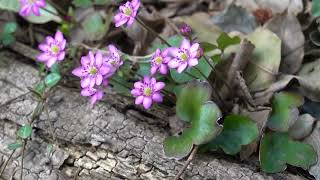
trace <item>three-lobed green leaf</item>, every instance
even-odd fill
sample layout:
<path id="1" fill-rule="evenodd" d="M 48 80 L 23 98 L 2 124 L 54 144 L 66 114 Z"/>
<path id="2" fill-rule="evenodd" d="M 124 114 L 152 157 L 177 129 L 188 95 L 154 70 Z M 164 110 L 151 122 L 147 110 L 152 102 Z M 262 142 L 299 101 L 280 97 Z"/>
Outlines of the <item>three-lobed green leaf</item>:
<path id="1" fill-rule="evenodd" d="M 315 17 L 319 17 L 320 15 L 320 0 L 312 0 L 312 10 L 311 11 L 313 16 Z"/>
<path id="2" fill-rule="evenodd" d="M 296 141 L 290 140 L 288 133 L 270 132 L 265 135 L 261 141 L 260 150 L 260 163 L 262 170 L 268 173 L 275 173 L 280 172 L 286 169 L 286 164 L 288 164 L 306 169 L 307 169 L 312 165 L 316 163 L 317 159 L 317 155 L 313 148 L 310 145 Z"/>

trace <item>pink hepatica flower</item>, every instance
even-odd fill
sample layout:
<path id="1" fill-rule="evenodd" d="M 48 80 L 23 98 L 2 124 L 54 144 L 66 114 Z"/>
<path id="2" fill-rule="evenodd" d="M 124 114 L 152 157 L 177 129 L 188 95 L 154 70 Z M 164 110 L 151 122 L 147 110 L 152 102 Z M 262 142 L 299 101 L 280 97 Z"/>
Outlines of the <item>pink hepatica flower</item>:
<path id="1" fill-rule="evenodd" d="M 159 70 L 160 73 L 163 74 L 167 74 L 168 70 L 168 68 L 167 64 L 170 60 L 171 58 L 167 55 L 169 55 L 169 50 L 167 49 L 161 52 L 160 48 L 159 50 L 158 48 L 151 59 L 151 75 L 153 75 Z"/>
<path id="2" fill-rule="evenodd" d="M 46 38 L 45 42 L 39 45 L 39 49 L 43 52 L 41 54 L 37 56 L 37 58 L 40 62 L 44 62 L 49 68 L 57 61 L 62 61 L 65 57 L 65 53 L 66 41 L 63 36 L 63 34 L 59 31 L 57 31 L 54 38 L 50 36 L 46 37 Z"/>
<path id="3" fill-rule="evenodd" d="M 91 50 L 88 55 L 89 56 L 83 56 L 81 59 L 81 64 L 82 66 L 75 69 L 71 72 L 76 76 L 77 76 L 81 78 L 81 87 L 84 88 L 92 88 L 96 85 L 101 85 L 103 81 L 104 75 L 105 75 L 110 71 L 110 67 L 103 65 L 103 60 L 101 52 L 97 52 L 95 56 Z"/>
<path id="4" fill-rule="evenodd" d="M 135 89 L 131 90 L 131 94 L 135 97 L 136 97 L 135 104 L 140 105 L 138 104 L 143 104 L 143 105 L 145 109 L 149 109 L 152 105 L 153 102 L 157 102 L 158 103 L 163 101 L 163 97 L 161 93 L 159 91 L 165 87 L 165 83 L 163 82 L 156 82 L 156 79 L 152 77 L 152 78 L 148 76 L 145 76 L 143 80 L 144 81 L 139 81 L 134 83 L 134 88 Z"/>
<path id="5" fill-rule="evenodd" d="M 104 94 L 103 91 L 93 88 L 84 88 L 86 89 L 82 89 L 81 94 L 83 96 L 90 97 L 90 102 L 93 106 L 97 101 L 99 101 L 103 98 Z"/>
<path id="6" fill-rule="evenodd" d="M 199 44 L 197 43 L 191 44 L 189 40 L 185 39 L 181 42 L 180 48 L 170 48 L 170 53 L 173 57 L 172 58 L 168 64 L 169 67 L 172 68 L 177 69 L 177 72 L 180 73 L 184 71 L 187 67 L 192 67 L 197 65 L 198 63 L 198 54 Z"/>
<path id="7" fill-rule="evenodd" d="M 20 11 L 19 9 L 19 14 L 22 16 L 29 16 L 32 10 L 32 12 L 33 12 L 35 16 L 40 16 L 40 11 L 39 9 L 46 6 L 46 4 L 45 0 L 20 0 L 21 6 Z"/>
<path id="8" fill-rule="evenodd" d="M 121 65 L 123 65 L 123 61 L 120 56 L 119 51 L 114 45 L 109 45 L 108 48 L 109 53 L 105 56 L 103 61 L 104 65 L 109 66 L 111 69 L 107 75 L 106 76 L 106 77 L 110 77 L 111 76 L 118 70 Z"/>
<path id="9" fill-rule="evenodd" d="M 131 26 L 133 23 L 137 14 L 138 10 L 140 6 L 140 0 L 133 0 L 131 1 L 132 2 L 128 1 L 124 4 L 119 7 L 119 12 L 114 17 L 115 26 L 118 27 L 119 27 L 124 24 L 127 23 L 127 26 Z"/>

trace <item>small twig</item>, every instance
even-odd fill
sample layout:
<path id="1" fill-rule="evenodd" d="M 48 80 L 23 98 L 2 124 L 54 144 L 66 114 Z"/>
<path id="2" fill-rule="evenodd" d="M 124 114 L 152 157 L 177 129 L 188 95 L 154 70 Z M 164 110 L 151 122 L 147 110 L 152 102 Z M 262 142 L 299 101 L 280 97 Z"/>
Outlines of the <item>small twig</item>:
<path id="1" fill-rule="evenodd" d="M 0 177 L 1 177 L 4 171 L 10 160 L 15 152 L 15 150 L 13 150 L 4 164 L 2 169 L 0 173 Z"/>
<path id="2" fill-rule="evenodd" d="M 21 169 L 20 180 L 23 180 L 23 170 L 24 156 L 26 146 L 27 140 L 24 140 L 23 146 L 22 149 L 22 153 L 21 157 L 22 155 L 21 160 Z"/>
<path id="3" fill-rule="evenodd" d="M 78 167 L 78 168 L 74 176 L 74 179 L 72 180 L 77 180 L 80 172 L 82 170 L 81 167 Z"/>
<path id="4" fill-rule="evenodd" d="M 174 178 L 174 180 L 179 180 L 182 175 L 189 165 L 193 159 L 197 151 L 199 146 L 195 145 L 193 148 L 193 149 L 189 156 L 187 160 L 180 171 L 179 172 Z"/>
<path id="5" fill-rule="evenodd" d="M 151 28 L 144 23 L 140 18 L 141 17 L 137 16 L 136 19 L 137 22 L 148 31 L 152 33 L 153 34 L 158 38 L 169 47 L 171 47 L 170 43 L 161 36 Z"/>

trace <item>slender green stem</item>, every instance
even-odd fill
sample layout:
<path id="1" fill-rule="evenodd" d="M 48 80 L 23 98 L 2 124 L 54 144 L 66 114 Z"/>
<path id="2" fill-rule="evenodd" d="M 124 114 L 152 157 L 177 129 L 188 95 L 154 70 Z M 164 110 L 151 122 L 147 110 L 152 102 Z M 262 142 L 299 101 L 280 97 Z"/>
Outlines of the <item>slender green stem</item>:
<path id="1" fill-rule="evenodd" d="M 6 168 L 6 167 L 8 164 L 10 160 L 15 152 L 15 150 L 13 150 L 4 164 L 2 169 L 0 173 L 0 177 L 1 177 L 3 173 Z"/>
<path id="2" fill-rule="evenodd" d="M 169 47 L 171 46 L 170 43 L 161 36 L 155 31 L 144 23 L 140 18 L 141 17 L 137 16 L 136 19 L 137 22 L 148 31 L 152 33 L 153 34 L 158 38 Z"/>
<path id="3" fill-rule="evenodd" d="M 131 90 L 131 87 L 129 87 L 126 85 L 112 78 L 110 78 L 110 80 L 128 89 L 129 90 Z"/>

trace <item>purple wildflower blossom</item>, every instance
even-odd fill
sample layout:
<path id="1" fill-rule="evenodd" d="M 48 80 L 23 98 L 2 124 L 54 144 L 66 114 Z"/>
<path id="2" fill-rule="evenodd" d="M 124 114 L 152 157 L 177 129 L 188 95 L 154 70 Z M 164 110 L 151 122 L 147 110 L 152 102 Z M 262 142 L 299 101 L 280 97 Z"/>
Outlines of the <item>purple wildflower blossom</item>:
<path id="1" fill-rule="evenodd" d="M 103 58 L 101 52 L 97 52 L 95 56 L 91 50 L 88 55 L 89 56 L 83 56 L 81 59 L 81 64 L 82 66 L 75 69 L 71 72 L 76 76 L 77 76 L 81 78 L 81 87 L 84 88 L 92 88 L 96 85 L 101 85 L 103 81 L 105 75 L 109 73 L 111 69 L 109 68 L 111 67 L 103 65 Z"/>
<path id="2" fill-rule="evenodd" d="M 39 45 L 39 49 L 43 52 L 41 54 L 37 56 L 37 59 L 42 62 L 46 63 L 47 67 L 49 67 L 49 68 L 57 61 L 62 61 L 65 57 L 65 53 L 66 41 L 63 36 L 63 34 L 59 31 L 57 31 L 54 37 L 54 38 L 50 36 L 47 36 L 45 42 Z"/>
<path id="3" fill-rule="evenodd" d="M 19 13 L 20 15 L 26 17 L 24 16 L 29 16 L 31 12 L 33 12 L 35 16 L 40 16 L 40 11 L 39 9 L 46 6 L 46 4 L 45 0 L 20 0 L 21 7 L 19 11 Z"/>
<path id="4" fill-rule="evenodd" d="M 161 52 L 160 48 L 159 50 L 158 48 L 152 57 L 151 60 L 151 71 L 150 69 L 151 75 L 153 75 L 159 70 L 160 73 L 163 74 L 167 74 L 168 70 L 168 68 L 167 64 L 170 60 L 171 58 L 167 55 L 169 55 L 169 50 L 167 49 Z"/>
<path id="5" fill-rule="evenodd" d="M 104 95 L 103 91 L 102 91 L 98 89 L 87 87 L 89 88 L 82 89 L 81 94 L 83 96 L 91 97 L 90 98 L 90 103 L 93 105 L 98 101 L 102 99 Z"/>
<path id="6" fill-rule="evenodd" d="M 138 10 L 140 6 L 140 0 L 133 0 L 131 1 L 132 2 L 128 1 L 124 4 L 119 7 L 119 12 L 114 17 L 115 26 L 118 27 L 119 27 L 124 24 L 127 23 L 127 26 L 131 26 L 133 23 L 137 14 Z"/>
<path id="7" fill-rule="evenodd" d="M 145 76 L 143 80 L 134 83 L 134 88 L 135 89 L 131 90 L 131 94 L 135 97 L 136 97 L 135 104 L 139 105 L 141 104 L 143 105 L 145 109 L 149 109 L 152 105 L 153 102 L 155 102 L 159 103 L 163 101 L 163 97 L 161 93 L 159 91 L 165 87 L 165 83 L 163 82 L 157 82 L 155 78 L 147 76 Z"/>
<path id="8" fill-rule="evenodd" d="M 186 37 L 189 37 L 191 35 L 192 31 L 191 27 L 187 24 L 185 23 L 184 23 L 179 27 L 181 28 L 179 28 L 182 35 Z"/>
<path id="9" fill-rule="evenodd" d="M 122 64 L 123 66 L 123 61 L 120 56 L 119 50 L 113 45 L 109 45 L 108 48 L 109 53 L 105 56 L 103 60 L 104 65 L 108 66 L 112 69 L 106 75 L 106 77 L 110 77 L 111 76 L 119 69 Z"/>
<path id="10" fill-rule="evenodd" d="M 168 66 L 171 68 L 177 69 L 177 72 L 180 73 L 184 71 L 187 67 L 192 67 L 197 65 L 198 64 L 198 60 L 197 56 L 198 54 L 199 44 L 197 43 L 191 44 L 189 40 L 185 39 L 184 39 L 181 44 L 179 49 L 174 47 L 170 48 L 170 54 L 174 57 L 169 61 Z"/>

